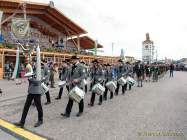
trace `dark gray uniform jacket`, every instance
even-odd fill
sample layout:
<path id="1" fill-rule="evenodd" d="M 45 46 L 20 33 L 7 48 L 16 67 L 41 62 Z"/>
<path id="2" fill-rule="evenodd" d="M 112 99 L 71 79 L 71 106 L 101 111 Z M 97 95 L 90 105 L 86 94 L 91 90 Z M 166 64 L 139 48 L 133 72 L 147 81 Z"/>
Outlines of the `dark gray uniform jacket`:
<path id="1" fill-rule="evenodd" d="M 125 76 L 127 72 L 126 66 L 125 65 L 121 65 L 116 67 L 117 77 L 118 79 L 122 77 L 123 76 Z"/>
<path id="2" fill-rule="evenodd" d="M 29 80 L 28 78 L 29 83 L 28 94 L 41 94 L 39 95 L 43 94 L 43 88 L 41 86 L 41 81 L 39 81 L 34 78 L 30 78 Z"/>
<path id="3" fill-rule="evenodd" d="M 71 68 L 70 77 L 69 81 L 71 82 L 70 86 L 71 84 L 71 88 L 73 88 L 75 86 L 81 87 L 81 83 L 84 78 L 83 69 L 81 65 L 79 65 L 79 63 L 75 65 L 72 65 Z M 77 80 L 77 82 L 76 83 L 72 81 Z"/>
<path id="4" fill-rule="evenodd" d="M 70 77 L 70 71 L 69 67 L 62 67 L 62 70 L 60 71 L 61 73 L 60 80 L 63 81 L 69 81 Z"/>
<path id="5" fill-rule="evenodd" d="M 104 74 L 104 69 L 100 68 L 93 67 L 91 70 L 91 77 L 92 81 L 94 84 L 99 83 L 103 83 L 104 81 L 104 77 L 105 79 Z"/>
<path id="6" fill-rule="evenodd" d="M 112 68 L 108 69 L 106 69 L 105 72 L 105 78 L 106 82 L 114 80 L 114 78 L 112 77 L 114 77 L 112 72 Z"/>
<path id="7" fill-rule="evenodd" d="M 44 64 L 43 68 L 41 74 L 42 72 L 42 79 L 45 84 L 49 84 L 49 80 L 50 74 L 49 68 L 47 64 Z"/>

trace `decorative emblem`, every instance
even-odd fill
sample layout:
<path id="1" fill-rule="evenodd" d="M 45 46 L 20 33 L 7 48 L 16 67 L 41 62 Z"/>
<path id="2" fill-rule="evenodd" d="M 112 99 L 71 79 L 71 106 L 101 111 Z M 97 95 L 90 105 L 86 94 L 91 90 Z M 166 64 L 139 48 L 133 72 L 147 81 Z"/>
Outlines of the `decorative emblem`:
<path id="1" fill-rule="evenodd" d="M 29 20 L 26 20 L 22 18 L 13 18 L 12 21 L 11 29 L 13 34 L 16 39 L 29 39 L 30 35 L 30 27 Z"/>

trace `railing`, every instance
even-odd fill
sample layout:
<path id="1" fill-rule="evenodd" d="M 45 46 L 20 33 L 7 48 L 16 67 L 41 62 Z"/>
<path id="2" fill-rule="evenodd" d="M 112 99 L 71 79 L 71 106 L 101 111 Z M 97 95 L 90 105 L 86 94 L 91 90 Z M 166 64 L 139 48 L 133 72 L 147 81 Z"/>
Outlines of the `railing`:
<path id="1" fill-rule="evenodd" d="M 13 72 L 3 72 L 3 79 L 7 79 L 10 80 L 12 76 Z"/>

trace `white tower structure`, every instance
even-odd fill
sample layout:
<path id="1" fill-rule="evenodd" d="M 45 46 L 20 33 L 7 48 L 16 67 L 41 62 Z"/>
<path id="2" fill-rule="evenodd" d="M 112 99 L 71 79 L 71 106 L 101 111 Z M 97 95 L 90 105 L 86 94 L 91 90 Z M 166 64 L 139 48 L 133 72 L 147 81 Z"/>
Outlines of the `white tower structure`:
<path id="1" fill-rule="evenodd" d="M 152 63 L 154 59 L 154 48 L 155 50 L 154 46 L 154 42 L 150 40 L 150 38 L 149 33 L 146 33 L 146 40 L 142 42 L 142 61 L 145 63 Z"/>

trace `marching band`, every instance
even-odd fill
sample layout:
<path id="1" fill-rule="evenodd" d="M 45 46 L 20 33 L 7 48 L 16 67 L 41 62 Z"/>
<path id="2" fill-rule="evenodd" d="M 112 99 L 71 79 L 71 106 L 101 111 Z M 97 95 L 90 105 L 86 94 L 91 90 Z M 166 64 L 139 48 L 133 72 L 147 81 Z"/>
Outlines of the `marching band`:
<path id="1" fill-rule="evenodd" d="M 88 85 L 90 85 L 91 98 L 88 106 L 93 107 L 95 102 L 95 98 L 98 97 L 99 99 L 98 105 L 102 105 L 103 100 L 107 100 L 108 91 L 110 94 L 110 99 L 114 98 L 114 95 L 118 95 L 121 86 L 122 88 L 122 94 L 124 95 L 128 87 L 130 91 L 132 87 L 136 82 L 134 79 L 135 74 L 137 78 L 137 86 L 142 87 L 143 80 L 150 81 L 152 76 L 154 81 L 158 81 L 158 77 L 164 75 L 168 69 L 168 66 L 163 64 L 161 65 L 144 65 L 139 61 L 134 64 L 131 64 L 128 62 L 125 63 L 122 59 L 119 59 L 117 64 L 113 64 L 105 63 L 96 59 L 92 61 L 91 65 L 87 65 L 85 62 L 81 61 L 77 55 L 73 55 L 70 59 L 63 61 L 62 65 L 59 69 L 59 78 L 60 82 L 58 83 L 59 91 L 58 95 L 55 99 L 57 100 L 61 99 L 63 92 L 64 88 L 66 87 L 68 93 L 69 99 L 65 109 L 65 112 L 60 114 L 66 118 L 70 117 L 71 112 L 74 102 L 78 103 L 79 107 L 78 112 L 76 116 L 78 117 L 82 115 L 84 110 L 84 98 L 88 90 Z M 42 83 L 34 79 L 34 75 L 32 78 L 29 78 L 29 93 L 26 100 L 25 106 L 23 110 L 22 117 L 20 122 L 14 124 L 20 127 L 24 127 L 25 120 L 30 106 L 33 99 L 35 104 L 38 111 L 38 122 L 34 125 L 37 127 L 43 124 L 43 112 L 41 104 L 41 95 L 45 93 L 47 100 L 46 105 L 51 103 L 51 100 L 48 88 L 49 82 L 49 68 L 46 61 L 44 59 L 41 64 L 42 64 L 42 81 L 44 84 L 46 89 L 44 93 L 37 92 L 43 86 L 38 86 Z M 34 89 L 33 87 L 37 88 L 39 89 Z"/>

